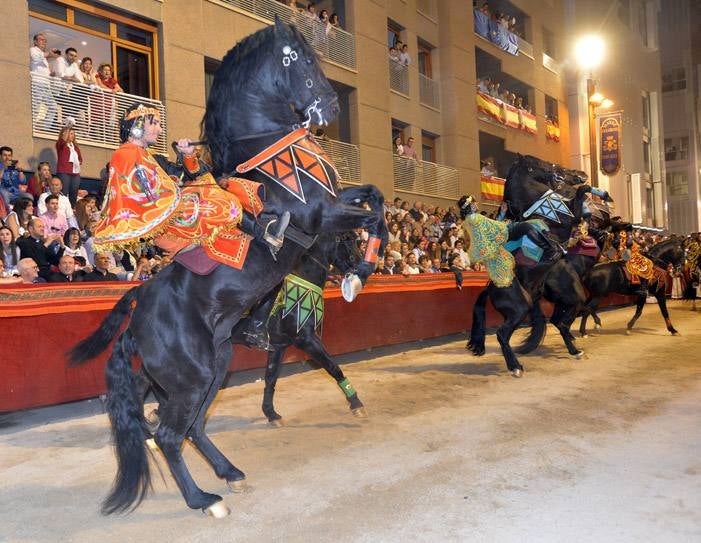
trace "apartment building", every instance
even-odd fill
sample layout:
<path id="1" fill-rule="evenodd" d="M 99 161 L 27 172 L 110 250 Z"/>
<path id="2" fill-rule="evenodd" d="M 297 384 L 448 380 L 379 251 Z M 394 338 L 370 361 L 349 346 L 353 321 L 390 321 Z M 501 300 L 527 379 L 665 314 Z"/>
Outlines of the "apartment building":
<path id="1" fill-rule="evenodd" d="M 480 194 L 480 161 L 492 157 L 497 175 L 504 176 L 517 153 L 535 155 L 552 162 L 571 165 L 570 124 L 565 68 L 569 54 L 563 2 L 556 0 L 491 0 L 489 9 L 509 15 L 506 24 L 497 25 L 466 0 L 325 0 L 317 2 L 317 10 L 339 13 L 341 28 L 322 34 L 286 3 L 270 0 L 7 0 L 0 65 L 3 125 L 0 140 L 13 146 L 25 169 L 33 169 L 40 160 L 53 160 L 53 147 L 60 122 L 67 114 L 68 100 L 78 99 L 85 111 L 78 120 L 78 137 L 84 157 L 83 176 L 97 178 L 118 142 L 115 124 L 120 112 L 139 96 L 162 109 L 167 131 L 155 149 L 168 154 L 170 141 L 182 137 L 198 137 L 208 89 L 221 58 L 239 39 L 271 23 L 275 16 L 297 23 L 319 53 L 324 70 L 338 92 L 342 110 L 338 120 L 326 130 L 325 147 L 336 163 L 345 183 L 376 183 L 387 195 L 450 204 L 463 193 Z M 111 94 L 79 84 L 66 91 L 53 89 L 56 111 L 47 111 L 39 90 L 49 84 L 39 78 L 30 79 L 28 53 L 32 35 L 44 31 L 52 48 L 76 47 L 80 57 L 91 56 L 96 67 L 103 62 L 111 63 L 125 94 Z M 411 167 L 393 153 L 392 136 L 413 137 L 420 160 Z M 410 62 L 406 66 L 389 59 L 389 48 L 399 40 L 407 45 Z M 477 84 L 486 80 L 500 83 L 502 94 L 477 91 Z M 53 126 L 46 122 L 54 114 Z"/>
<path id="2" fill-rule="evenodd" d="M 664 68 L 662 72 L 662 100 L 664 115 L 664 158 L 666 166 L 666 186 L 670 229 L 677 233 L 701 232 L 701 82 L 701 38 L 698 29 L 701 24 L 701 3 L 693 0 L 668 0 L 659 21 L 660 49 Z"/>

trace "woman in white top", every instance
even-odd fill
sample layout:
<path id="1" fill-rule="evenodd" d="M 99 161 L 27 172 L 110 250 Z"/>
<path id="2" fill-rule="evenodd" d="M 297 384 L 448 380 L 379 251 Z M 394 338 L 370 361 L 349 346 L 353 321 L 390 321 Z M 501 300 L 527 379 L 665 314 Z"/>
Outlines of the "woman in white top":
<path id="1" fill-rule="evenodd" d="M 4 276 L 9 277 L 13 275 L 20 275 L 17 269 L 17 265 L 20 259 L 20 249 L 16 246 L 14 236 L 10 228 L 6 226 L 2 226 L 0 229 L 0 246 L 2 250 L 2 260 L 4 267 Z"/>
<path id="2" fill-rule="evenodd" d="M 34 215 L 34 205 L 32 201 L 24 198 L 21 198 L 16 201 L 13 207 L 13 211 L 9 213 L 5 220 L 5 224 L 11 231 L 15 240 L 21 237 L 25 237 L 29 235 L 28 230 L 29 223 Z"/>

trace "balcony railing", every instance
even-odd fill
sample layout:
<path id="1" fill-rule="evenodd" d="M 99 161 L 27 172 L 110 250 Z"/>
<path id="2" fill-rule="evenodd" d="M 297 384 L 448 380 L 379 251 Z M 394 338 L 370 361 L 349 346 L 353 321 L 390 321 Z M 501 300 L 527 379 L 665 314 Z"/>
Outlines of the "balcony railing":
<path id="1" fill-rule="evenodd" d="M 545 53 L 543 53 L 543 60 L 542 62 L 544 67 L 557 75 L 561 75 L 561 67 L 559 63 L 554 59 Z"/>
<path id="2" fill-rule="evenodd" d="M 419 73 L 420 102 L 434 108 L 440 109 L 440 87 L 439 82 Z"/>
<path id="3" fill-rule="evenodd" d="M 425 161 L 419 162 L 410 158 L 394 155 L 393 159 L 394 175 L 394 190 L 413 193 L 425 196 L 440 197 L 453 199 L 459 197 L 459 173 L 456 168 Z"/>
<path id="4" fill-rule="evenodd" d="M 357 145 L 330 139 L 317 139 L 317 141 L 335 165 L 340 177 L 341 184 L 350 184 L 357 185 L 362 184 L 360 172 L 360 154 Z"/>
<path id="5" fill-rule="evenodd" d="M 356 48 L 354 35 L 340 28 L 330 28 L 327 33 L 326 25 L 317 19 L 308 16 L 276 0 L 218 0 L 234 7 L 273 22 L 276 16 L 284 22 L 295 25 L 310 44 L 324 59 L 355 70 L 356 66 Z"/>
<path id="6" fill-rule="evenodd" d="M 127 108 L 138 101 L 146 106 L 159 109 L 163 131 L 153 148 L 156 152 L 167 153 L 167 122 L 165 108 L 160 101 L 124 93 L 115 93 L 95 86 L 68 82 L 57 78 L 31 73 L 32 126 L 33 135 L 39 137 L 57 138 L 61 128 L 70 117 L 74 119 L 77 139 L 82 144 L 116 149 L 120 145 L 119 132 L 119 121 Z"/>
<path id="7" fill-rule="evenodd" d="M 390 88 L 405 95 L 409 96 L 409 71 L 407 66 L 390 58 L 389 61 L 389 68 Z"/>
<path id="8" fill-rule="evenodd" d="M 494 44 L 497 47 L 510 54 L 515 55 L 519 55 L 519 44 L 520 40 L 518 36 L 502 26 L 498 22 L 476 9 L 474 11 L 474 32 L 478 35 Z"/>
<path id="9" fill-rule="evenodd" d="M 519 52 L 524 55 L 534 60 L 534 54 L 533 45 L 522 38 L 519 38 L 518 42 L 519 48 Z"/>

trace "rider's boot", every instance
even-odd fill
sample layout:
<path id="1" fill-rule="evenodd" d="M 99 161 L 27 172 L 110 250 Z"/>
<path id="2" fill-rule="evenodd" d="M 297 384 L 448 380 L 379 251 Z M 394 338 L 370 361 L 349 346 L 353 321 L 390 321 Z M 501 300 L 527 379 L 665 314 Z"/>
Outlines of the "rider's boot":
<path id="1" fill-rule="evenodd" d="M 290 222 L 290 215 L 289 211 L 285 211 L 279 216 L 263 212 L 257 219 L 245 210 L 242 215 L 242 219 L 238 226 L 240 230 L 267 245 L 273 257 L 276 258 L 277 253 L 283 245 L 284 239 L 284 234 Z"/>
<path id="2" fill-rule="evenodd" d="M 251 310 L 248 320 L 248 325 L 244 332 L 245 339 L 260 349 L 268 351 L 273 350 L 270 344 L 270 336 L 268 328 L 269 317 L 277 296 L 272 293 Z"/>
<path id="3" fill-rule="evenodd" d="M 559 244 L 544 233 L 534 227 L 527 232 L 527 237 L 539 247 L 543 250 L 543 256 L 541 259 L 540 264 L 550 263 L 555 261 L 562 257 L 565 251 L 563 249 Z"/>

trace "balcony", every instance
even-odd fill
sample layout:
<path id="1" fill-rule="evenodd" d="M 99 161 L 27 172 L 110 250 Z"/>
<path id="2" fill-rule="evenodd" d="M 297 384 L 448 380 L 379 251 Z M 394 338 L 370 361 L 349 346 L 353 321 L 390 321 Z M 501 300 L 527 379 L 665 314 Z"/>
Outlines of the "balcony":
<path id="1" fill-rule="evenodd" d="M 519 44 L 520 40 L 518 36 L 514 34 L 480 11 L 476 9 L 474 11 L 474 32 L 481 37 L 490 42 L 500 49 L 516 57 L 519 53 Z"/>
<path id="2" fill-rule="evenodd" d="M 304 36 L 309 43 L 323 59 L 347 68 L 356 70 L 356 53 L 355 38 L 353 34 L 339 28 L 332 28 L 327 34 L 326 26 L 317 19 L 313 19 L 275 0 L 219 0 L 218 4 L 223 3 L 237 9 L 257 16 L 273 23 L 276 16 L 282 21 L 296 26 Z"/>
<path id="3" fill-rule="evenodd" d="M 419 75 L 420 102 L 423 104 L 436 109 L 440 109 L 440 86 L 438 82 L 420 73 Z"/>
<path id="4" fill-rule="evenodd" d="M 490 122 L 495 122 L 505 127 L 520 129 L 531 134 L 537 133 L 537 124 L 535 115 L 523 109 L 518 108 L 490 95 L 478 91 L 476 94 L 476 103 L 479 117 Z"/>
<path id="5" fill-rule="evenodd" d="M 407 157 L 393 155 L 394 183 L 394 190 L 411 193 L 423 196 L 440 197 L 450 199 L 455 199 L 459 197 L 459 171 L 455 168 L 426 161 L 419 162 Z"/>
<path id="6" fill-rule="evenodd" d="M 56 140 L 67 117 L 75 118 L 76 137 L 80 144 L 115 149 L 120 145 L 119 132 L 119 121 L 127 108 L 137 101 L 148 107 L 153 107 L 160 111 L 163 131 L 156 144 L 151 147 L 157 152 L 167 153 L 167 122 L 165 108 L 160 101 L 124 93 L 116 93 L 93 86 L 76 83 L 69 83 L 56 78 L 31 73 L 32 130 L 34 136 Z"/>
<path id="7" fill-rule="evenodd" d="M 523 55 L 529 57 L 530 59 L 534 59 L 534 54 L 533 45 L 522 38 L 519 38 L 518 44 L 519 48 L 519 52 Z"/>
<path id="8" fill-rule="evenodd" d="M 554 59 L 545 53 L 543 53 L 543 58 L 542 63 L 544 67 L 555 74 L 559 76 L 561 75 L 561 67 L 559 63 Z"/>
<path id="9" fill-rule="evenodd" d="M 360 155 L 358 147 L 352 144 L 330 139 L 322 139 L 320 138 L 316 140 L 334 164 L 339 174 L 342 185 L 358 185 L 362 184 L 360 172 Z"/>
<path id="10" fill-rule="evenodd" d="M 401 63 L 390 58 L 389 61 L 389 69 L 390 89 L 400 93 L 406 96 L 409 96 L 409 71 L 408 67 Z"/>

